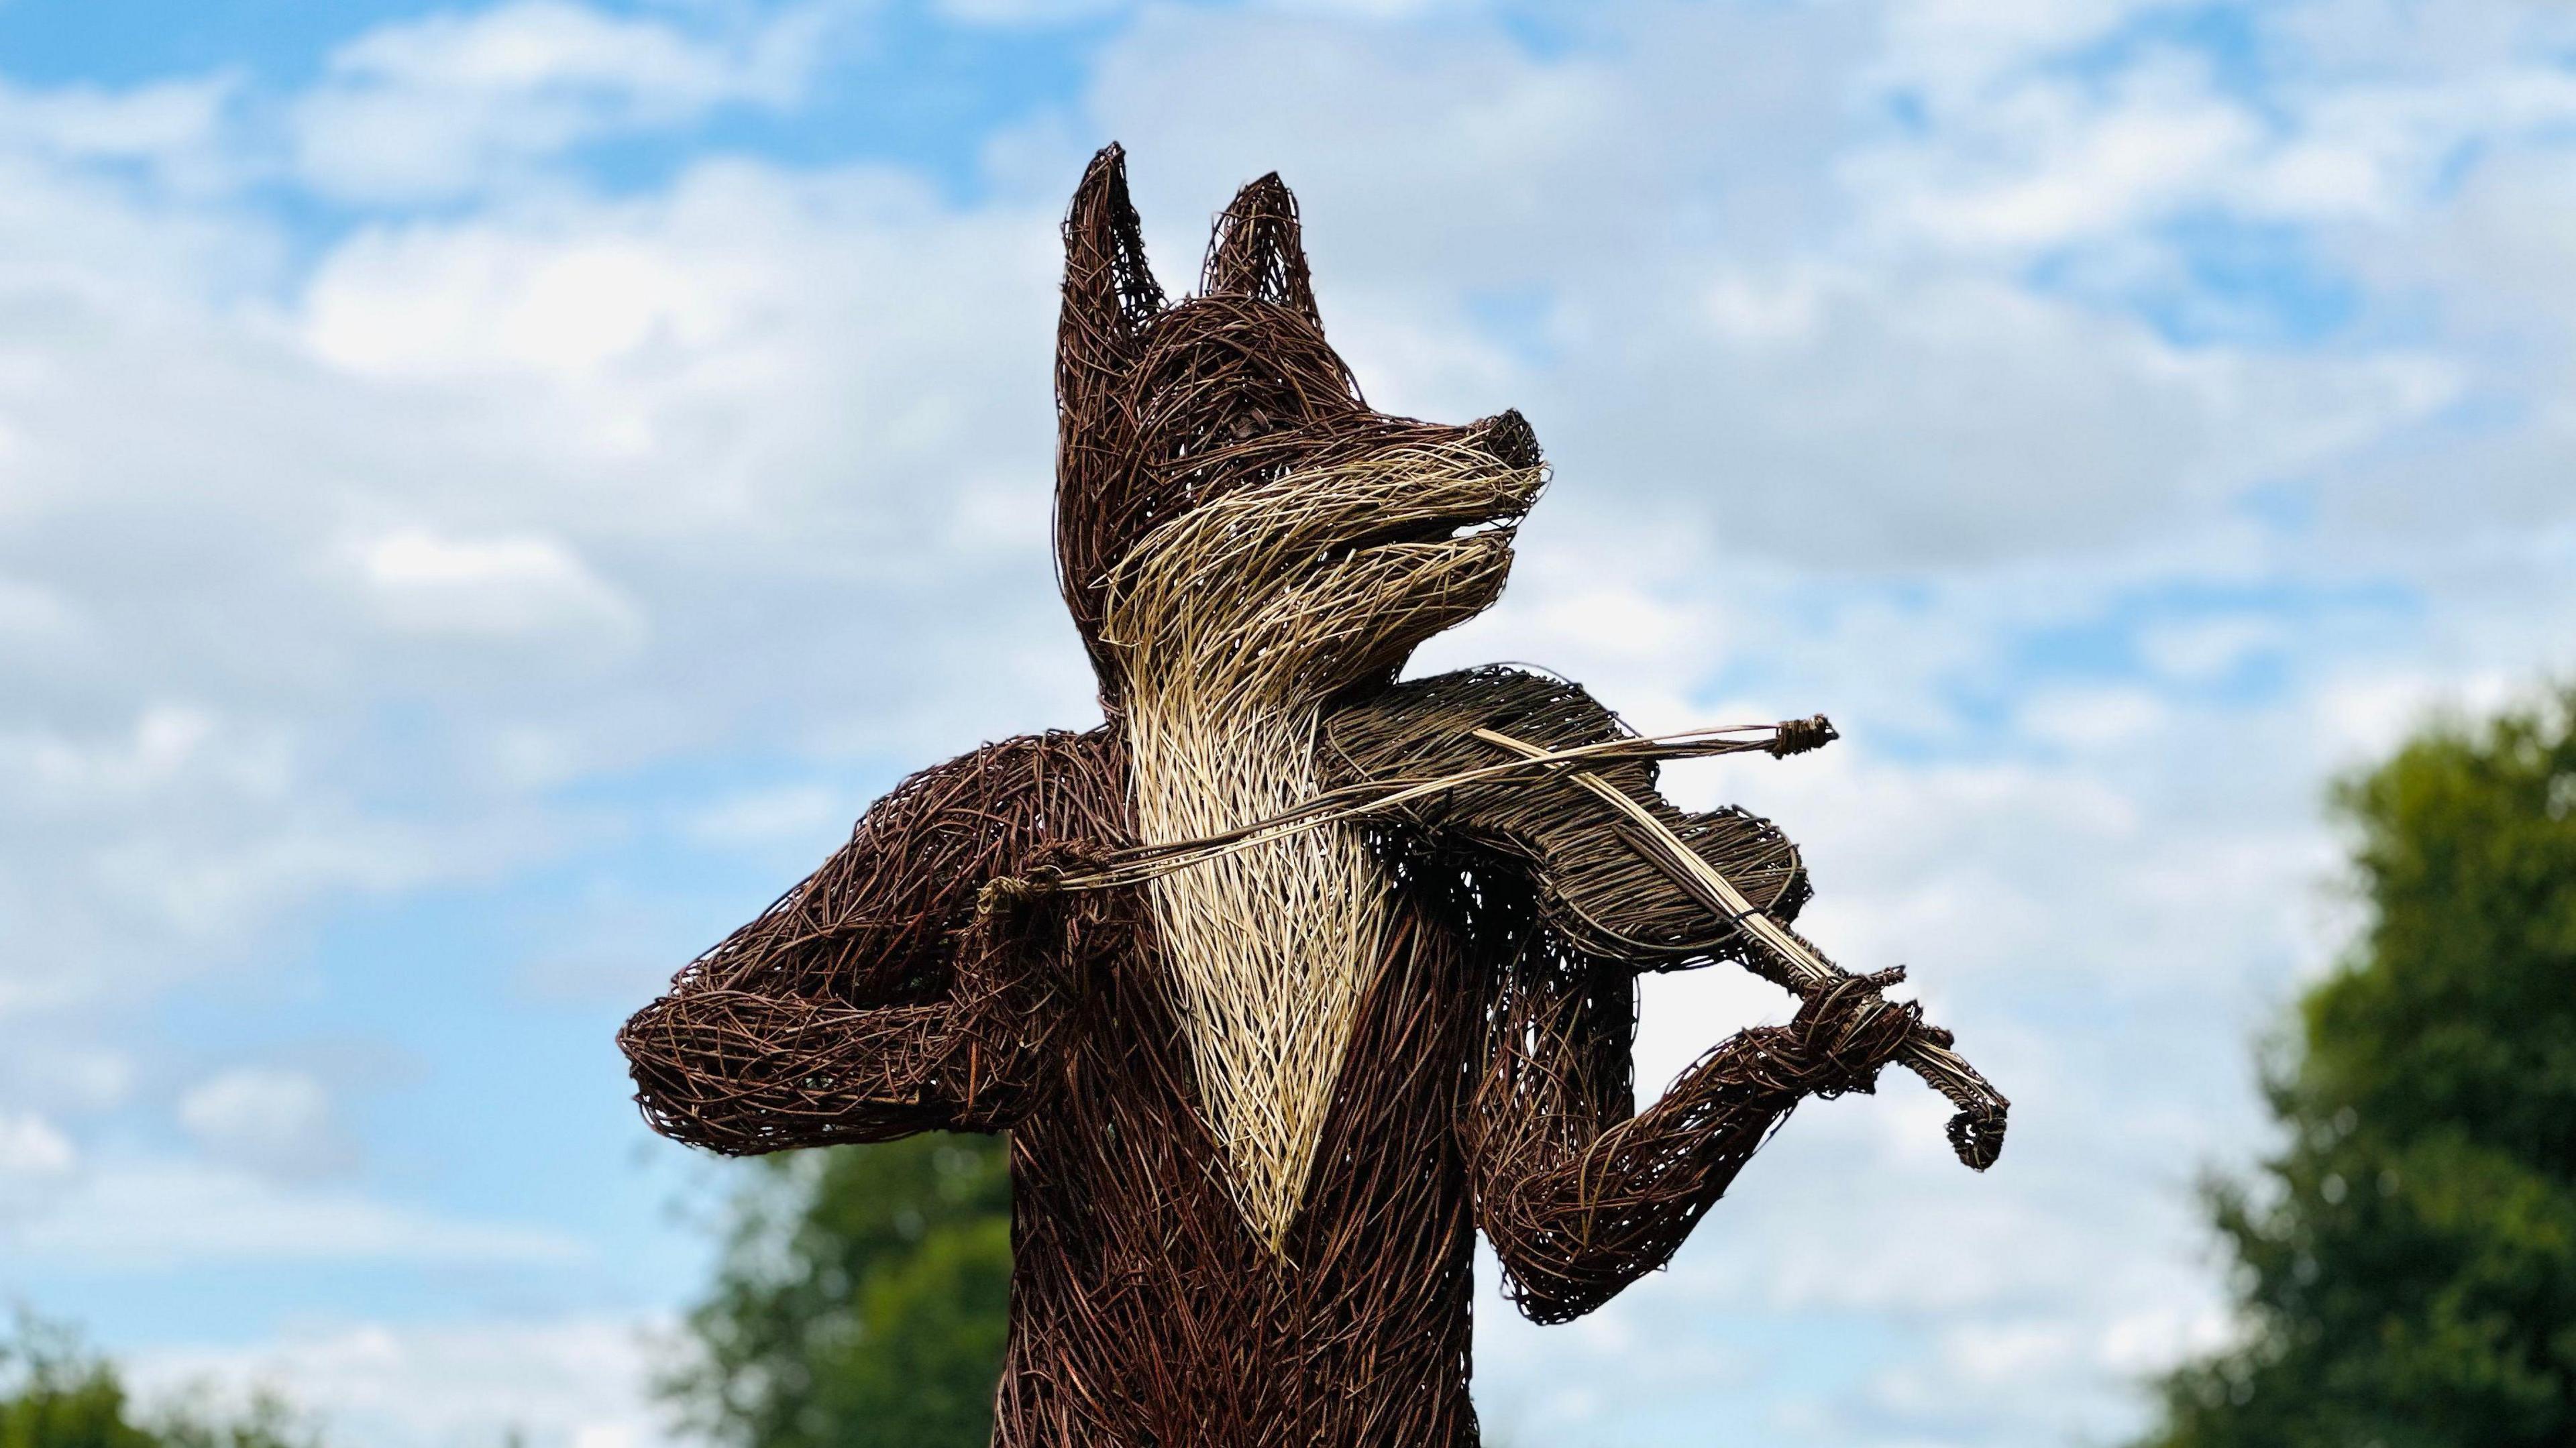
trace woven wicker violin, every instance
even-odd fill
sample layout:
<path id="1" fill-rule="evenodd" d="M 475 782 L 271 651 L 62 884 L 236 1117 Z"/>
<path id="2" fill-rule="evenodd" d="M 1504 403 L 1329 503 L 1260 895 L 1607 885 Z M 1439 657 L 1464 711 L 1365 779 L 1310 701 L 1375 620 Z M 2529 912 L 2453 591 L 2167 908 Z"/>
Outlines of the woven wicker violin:
<path id="1" fill-rule="evenodd" d="M 1734 809 L 1686 815 L 1656 793 L 1657 760 L 1744 751 L 1792 754 L 1833 737 L 1823 719 L 1642 740 L 1572 683 L 1502 667 L 1396 683 L 1415 645 L 1489 607 L 1505 584 L 1514 530 L 1546 480 L 1538 444 L 1518 413 L 1447 426 L 1373 412 L 1322 331 L 1292 197 L 1274 175 L 1248 185 L 1217 221 L 1198 296 L 1168 301 L 1147 266 L 1117 147 L 1094 158 L 1071 204 L 1058 362 L 1057 558 L 1062 590 L 1098 674 L 1105 724 L 994 743 L 911 777 L 865 814 L 847 847 L 688 968 L 620 1033 L 647 1119 L 664 1134 L 731 1154 L 879 1140 L 930 1129 L 1009 1132 L 1014 1182 L 1013 1315 L 994 1438 L 1004 1446 L 1473 1445 L 1469 1312 L 1473 1234 L 1492 1241 L 1516 1304 L 1543 1323 L 1582 1315 L 1665 1261 L 1800 1100 L 1866 1091 L 1894 1060 L 1953 1099 L 1952 1145 L 1981 1170 L 2000 1149 L 2007 1105 L 1909 1005 L 1881 994 L 1902 972 L 1847 976 L 1789 928 L 1809 889 L 1798 851 L 1770 823 Z M 1801 997 L 1793 1019 L 1721 1042 L 1640 1111 L 1630 1065 L 1639 972 L 1739 962 Z"/>

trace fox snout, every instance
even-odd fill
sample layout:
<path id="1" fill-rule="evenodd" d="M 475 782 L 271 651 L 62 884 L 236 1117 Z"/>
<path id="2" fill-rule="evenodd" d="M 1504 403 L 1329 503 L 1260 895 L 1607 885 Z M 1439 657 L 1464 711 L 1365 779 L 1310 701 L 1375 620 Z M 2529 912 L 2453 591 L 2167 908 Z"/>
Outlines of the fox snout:
<path id="1" fill-rule="evenodd" d="M 1103 634 L 1130 691 L 1149 691 L 1166 681 L 1219 676 L 1238 681 L 1243 694 L 1272 703 L 1325 696 L 1392 675 L 1420 642 L 1491 607 L 1508 579 L 1514 531 L 1546 482 L 1542 466 L 1504 463 L 1536 456 L 1524 423 L 1466 442 L 1413 442 L 1295 470 L 1235 489 L 1167 522 L 1139 542 L 1114 572 Z"/>

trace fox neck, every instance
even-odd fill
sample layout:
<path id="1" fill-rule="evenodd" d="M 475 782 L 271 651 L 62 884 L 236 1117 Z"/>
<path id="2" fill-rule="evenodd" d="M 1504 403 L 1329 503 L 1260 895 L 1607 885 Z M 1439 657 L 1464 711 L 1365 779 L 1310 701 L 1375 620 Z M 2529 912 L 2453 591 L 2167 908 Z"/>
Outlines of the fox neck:
<path id="1" fill-rule="evenodd" d="M 1305 1193 L 1352 1029 L 1387 936 L 1391 883 L 1356 831 L 1337 825 L 1257 844 L 1155 879 L 1148 888 L 1167 970 L 1210 1127 L 1228 1156 L 1237 1202 L 1256 1235 L 1278 1252 Z M 1131 779 L 1140 835 L 1150 845 L 1204 837 L 1279 814 L 1319 792 L 1315 748 L 1321 708 L 1313 701 L 1232 699 L 1222 704 L 1148 688 L 1131 693 L 1128 713 Z"/>

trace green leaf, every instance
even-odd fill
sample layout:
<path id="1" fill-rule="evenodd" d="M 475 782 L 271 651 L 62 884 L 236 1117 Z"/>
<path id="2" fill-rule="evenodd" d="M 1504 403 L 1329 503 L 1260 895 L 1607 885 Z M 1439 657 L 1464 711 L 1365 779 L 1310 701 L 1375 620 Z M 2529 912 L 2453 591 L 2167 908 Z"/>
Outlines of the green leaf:
<path id="1" fill-rule="evenodd" d="M 2232 1276 L 2245 1333 L 2234 1347 L 2181 1367 L 2161 1383 L 2162 1423 L 2146 1442 L 2161 1448 L 2532 1448 L 2576 1442 L 2576 807 L 2576 691 L 2479 725 L 2438 725 L 2335 793 L 2353 832 L 2355 881 L 2371 908 L 2369 926 L 2345 965 L 2307 994 L 2266 1089 L 2288 1144 L 2245 1181 L 2218 1183 L 2209 1195 L 2214 1223 L 2239 1265 Z"/>

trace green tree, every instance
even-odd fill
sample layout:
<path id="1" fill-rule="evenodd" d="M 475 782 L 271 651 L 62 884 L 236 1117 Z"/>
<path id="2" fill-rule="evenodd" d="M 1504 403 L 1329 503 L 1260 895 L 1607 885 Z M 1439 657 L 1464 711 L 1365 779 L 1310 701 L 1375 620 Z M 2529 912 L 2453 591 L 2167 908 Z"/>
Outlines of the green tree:
<path id="1" fill-rule="evenodd" d="M 2293 1035 L 2267 1074 L 2267 1092 L 2288 1139 L 2251 1182 L 2219 1183 L 2209 1192 L 2248 1332 L 2238 1346 L 2183 1367 L 2163 1383 L 2159 1448 L 2508 1448 L 2576 1443 L 2576 691 L 2484 724 L 2435 727 L 2335 797 L 2359 835 L 2355 863 L 2373 918 L 2350 960 L 2301 1001 Z"/>
<path id="2" fill-rule="evenodd" d="M 310 1448 L 314 1439 L 280 1400 L 263 1393 L 238 1417 L 217 1412 L 198 1402 L 183 1402 L 139 1417 L 113 1364 L 85 1349 L 72 1331 L 21 1312 L 9 1337 L 0 1340 L 0 1448 Z"/>
<path id="3" fill-rule="evenodd" d="M 1010 1258 L 1007 1152 L 997 1137 L 928 1135 L 882 1145 L 799 1152 L 766 1159 L 730 1205 L 725 1247 L 712 1288 L 687 1319 L 689 1355 L 660 1385 L 689 1427 L 740 1448 L 981 1448 L 988 1440 L 1006 1328 Z"/>

